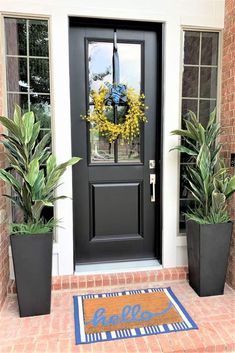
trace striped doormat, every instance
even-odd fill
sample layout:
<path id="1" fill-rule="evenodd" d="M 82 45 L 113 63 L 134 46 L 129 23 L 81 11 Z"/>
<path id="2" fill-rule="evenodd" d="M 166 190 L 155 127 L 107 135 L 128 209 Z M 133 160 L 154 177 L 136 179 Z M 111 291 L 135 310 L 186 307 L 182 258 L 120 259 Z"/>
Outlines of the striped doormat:
<path id="1" fill-rule="evenodd" d="M 134 337 L 197 329 L 197 326 L 172 291 L 170 287 L 166 288 L 159 288 L 143 289 L 109 293 L 95 294 L 90 294 L 78 296 L 74 296 L 74 310 L 75 330 L 76 344 L 83 344 Z"/>

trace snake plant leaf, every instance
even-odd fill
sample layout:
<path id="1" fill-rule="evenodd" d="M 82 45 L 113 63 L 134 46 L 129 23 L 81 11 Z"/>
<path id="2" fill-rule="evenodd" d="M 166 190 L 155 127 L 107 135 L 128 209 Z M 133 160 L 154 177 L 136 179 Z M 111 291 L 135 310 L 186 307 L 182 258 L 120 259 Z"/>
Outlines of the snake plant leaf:
<path id="1" fill-rule="evenodd" d="M 16 105 L 14 111 L 13 119 L 15 123 L 18 127 L 20 127 L 22 122 L 22 114 L 21 109 L 19 105 Z"/>
<path id="2" fill-rule="evenodd" d="M 181 152 L 185 153 L 192 156 L 196 156 L 198 153 L 192 150 L 191 149 L 184 146 L 177 146 L 171 149 L 170 150 L 170 151 L 175 150 L 177 150 Z"/>
<path id="3" fill-rule="evenodd" d="M 232 196 L 231 195 L 234 191 L 235 193 L 235 175 L 231 177 L 231 178 L 228 182 L 228 183 L 225 193 L 226 197 Z"/>
<path id="4" fill-rule="evenodd" d="M 25 180 L 28 182 L 31 187 L 33 187 L 36 180 L 38 176 L 39 172 L 39 162 L 37 158 L 34 158 L 30 163 L 28 168 L 28 172 L 26 176 L 25 175 Z"/>
<path id="5" fill-rule="evenodd" d="M 18 127 L 13 121 L 3 116 L 0 116 L 0 123 L 6 128 L 7 128 L 8 131 L 18 140 L 21 135 L 20 129 Z"/>
<path id="6" fill-rule="evenodd" d="M 22 120 L 21 130 L 24 141 L 27 144 L 31 140 L 32 136 L 34 123 L 35 119 L 34 114 L 33 112 L 28 112 L 23 115 Z"/>

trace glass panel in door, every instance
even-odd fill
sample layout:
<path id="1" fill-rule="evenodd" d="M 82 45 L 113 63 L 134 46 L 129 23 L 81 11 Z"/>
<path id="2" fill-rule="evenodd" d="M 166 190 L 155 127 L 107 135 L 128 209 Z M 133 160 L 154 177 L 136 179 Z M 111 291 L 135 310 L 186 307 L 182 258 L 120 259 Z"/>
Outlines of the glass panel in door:
<path id="1" fill-rule="evenodd" d="M 93 129 L 94 125 L 89 124 L 90 146 L 90 162 L 95 164 L 106 163 L 141 163 L 141 134 L 143 134 L 142 129 L 139 137 L 134 138 L 131 143 L 127 143 L 122 140 L 121 137 L 113 143 L 109 143 L 106 137 L 101 134 L 100 132 Z M 113 42 L 93 41 L 88 42 L 88 80 L 89 108 L 91 112 L 93 108 L 93 104 L 90 93 L 92 89 L 98 91 L 101 86 L 107 83 L 113 83 L 113 66 L 112 62 L 113 54 Z M 141 92 L 141 55 L 142 47 L 141 43 L 117 43 L 118 48 L 120 72 L 120 83 L 126 85 L 135 89 L 138 94 Z M 114 110 L 116 115 L 116 123 L 124 123 L 125 115 L 128 112 L 126 104 L 121 103 L 114 107 L 107 107 L 107 116 L 109 121 L 113 122 L 115 121 Z"/>

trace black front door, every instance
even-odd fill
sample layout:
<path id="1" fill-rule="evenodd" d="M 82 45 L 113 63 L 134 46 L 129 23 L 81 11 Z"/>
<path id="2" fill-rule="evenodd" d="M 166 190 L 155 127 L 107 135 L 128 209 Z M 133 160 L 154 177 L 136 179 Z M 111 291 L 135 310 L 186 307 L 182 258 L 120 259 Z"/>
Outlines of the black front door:
<path id="1" fill-rule="evenodd" d="M 160 54 L 158 32 L 151 30 L 136 30 L 107 26 L 106 28 L 71 25 L 70 30 L 70 69 L 71 91 L 72 147 L 72 155 L 83 157 L 82 161 L 73 169 L 73 186 L 75 263 L 87 263 L 130 260 L 153 259 L 160 257 L 160 228 L 159 223 L 160 201 L 159 195 L 160 175 L 159 159 L 160 153 L 160 107 L 159 76 Z M 116 33 L 119 62 L 120 82 L 132 87 L 139 92 L 144 92 L 146 99 L 148 122 L 141 126 L 140 136 L 135 138 L 131 144 L 124 143 L 120 139 L 113 143 L 109 143 L 106 138 L 99 133 L 92 130 L 90 124 L 80 118 L 80 114 L 84 115 L 93 104 L 90 97 L 90 89 L 98 90 L 100 86 L 106 82 L 113 83 L 113 51 L 114 31 Z M 124 108 L 120 105 L 113 109 L 113 116 L 108 117 L 119 123 Z"/>

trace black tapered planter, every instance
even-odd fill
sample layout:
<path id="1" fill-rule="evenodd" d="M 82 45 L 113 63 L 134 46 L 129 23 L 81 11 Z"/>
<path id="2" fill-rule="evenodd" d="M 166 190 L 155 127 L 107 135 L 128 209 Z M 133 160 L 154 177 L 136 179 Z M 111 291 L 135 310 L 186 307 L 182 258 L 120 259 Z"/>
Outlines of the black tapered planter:
<path id="1" fill-rule="evenodd" d="M 216 224 L 199 224 L 193 221 L 187 221 L 186 226 L 187 239 L 188 257 L 189 279 L 189 283 L 199 296 L 205 296 L 220 295 L 224 293 L 224 288 L 228 262 L 229 250 L 232 232 L 232 222 Z"/>
<path id="2" fill-rule="evenodd" d="M 51 283 L 52 261 L 52 251 L 53 237 L 51 232 L 46 234 L 20 235 L 14 234 L 10 236 L 13 261 L 15 276 L 18 302 L 19 306 L 20 317 L 50 314 L 51 296 Z"/>

